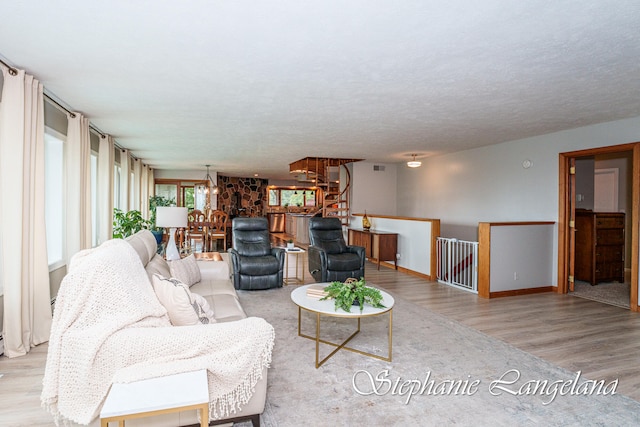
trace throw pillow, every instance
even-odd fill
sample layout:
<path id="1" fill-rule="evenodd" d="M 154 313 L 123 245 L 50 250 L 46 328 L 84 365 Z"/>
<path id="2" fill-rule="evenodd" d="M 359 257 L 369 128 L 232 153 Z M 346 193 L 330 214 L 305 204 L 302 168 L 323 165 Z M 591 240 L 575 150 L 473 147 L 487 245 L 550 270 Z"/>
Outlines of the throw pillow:
<path id="1" fill-rule="evenodd" d="M 171 276 L 179 280 L 189 286 L 193 285 L 201 280 L 201 274 L 194 255 L 192 254 L 185 258 L 168 262 L 171 273 Z"/>
<path id="2" fill-rule="evenodd" d="M 191 325 L 215 323 L 214 313 L 206 300 L 201 296 L 190 291 L 188 286 L 175 278 L 166 278 L 154 273 L 152 280 L 153 287 L 157 297 L 160 302 L 166 309 L 173 326 L 187 326 Z"/>

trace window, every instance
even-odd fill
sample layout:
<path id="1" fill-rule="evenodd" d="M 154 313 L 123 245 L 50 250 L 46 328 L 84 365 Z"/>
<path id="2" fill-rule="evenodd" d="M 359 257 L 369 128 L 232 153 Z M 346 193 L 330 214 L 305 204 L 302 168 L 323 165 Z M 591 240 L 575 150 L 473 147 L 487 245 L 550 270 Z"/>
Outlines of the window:
<path id="1" fill-rule="evenodd" d="M 98 191 L 97 186 L 98 160 L 98 153 L 94 151 L 91 152 L 90 166 L 91 170 L 90 175 L 91 208 L 92 242 L 92 246 L 94 247 L 98 245 L 98 219 L 97 196 Z"/>
<path id="2" fill-rule="evenodd" d="M 130 174 L 129 187 L 129 210 L 139 210 L 135 208 L 134 186 L 135 176 L 133 171 L 131 170 Z"/>
<path id="3" fill-rule="evenodd" d="M 304 193 L 305 203 L 304 201 L 304 206 L 311 207 L 316 206 L 315 190 L 306 190 Z"/>
<path id="4" fill-rule="evenodd" d="M 120 182 L 121 168 L 119 164 L 114 164 L 113 179 L 113 207 L 121 210 L 120 201 Z"/>
<path id="5" fill-rule="evenodd" d="M 316 206 L 316 191 L 308 189 L 290 189 L 270 188 L 268 191 L 268 200 L 269 206 L 290 206 L 311 207 Z"/>
<path id="6" fill-rule="evenodd" d="M 187 209 L 192 211 L 195 207 L 195 194 L 194 187 L 182 187 L 182 206 L 189 208 Z"/>
<path id="7" fill-rule="evenodd" d="M 47 127 L 45 131 L 44 139 L 45 145 L 45 219 L 48 261 L 49 269 L 53 270 L 63 265 L 64 259 L 65 214 L 64 209 L 65 204 L 64 197 L 64 148 L 65 136 Z"/>
<path id="8" fill-rule="evenodd" d="M 269 189 L 268 192 L 269 192 L 268 203 L 269 206 L 280 206 L 280 190 L 276 189 Z"/>
<path id="9" fill-rule="evenodd" d="M 178 201 L 177 194 L 177 190 L 178 186 L 175 184 L 155 184 L 155 196 L 162 196 L 169 200 Z"/>

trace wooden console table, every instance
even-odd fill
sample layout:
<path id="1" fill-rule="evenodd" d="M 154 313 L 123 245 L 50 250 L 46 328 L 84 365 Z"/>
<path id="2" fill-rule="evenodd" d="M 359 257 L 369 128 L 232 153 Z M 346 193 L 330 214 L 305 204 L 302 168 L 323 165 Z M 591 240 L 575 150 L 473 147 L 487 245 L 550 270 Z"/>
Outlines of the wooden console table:
<path id="1" fill-rule="evenodd" d="M 379 270 L 381 261 L 393 261 L 396 271 L 398 267 L 397 262 L 397 241 L 398 233 L 371 230 L 367 231 L 360 229 L 348 228 L 348 237 L 349 245 L 361 246 L 365 248 L 366 257 L 370 259 L 375 259 Z"/>

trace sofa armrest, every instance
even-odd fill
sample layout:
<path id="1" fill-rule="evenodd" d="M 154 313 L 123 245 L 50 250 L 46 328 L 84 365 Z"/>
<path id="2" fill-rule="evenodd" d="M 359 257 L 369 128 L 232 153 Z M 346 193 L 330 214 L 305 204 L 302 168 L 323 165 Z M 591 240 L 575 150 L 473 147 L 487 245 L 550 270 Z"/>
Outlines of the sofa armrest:
<path id="1" fill-rule="evenodd" d="M 229 254 L 221 253 L 222 260 L 218 261 L 208 260 L 196 260 L 201 274 L 201 280 L 228 280 L 230 277 L 232 268 Z"/>
<path id="2" fill-rule="evenodd" d="M 281 271 L 284 267 L 285 254 L 286 255 L 284 248 L 275 247 L 271 249 L 271 254 L 275 256 L 278 261 Z"/>
<path id="3" fill-rule="evenodd" d="M 364 264 L 366 252 L 365 254 L 365 248 L 361 246 L 347 246 L 347 252 L 357 254 L 360 258 L 363 264 Z"/>
<path id="4" fill-rule="evenodd" d="M 317 246 L 312 245 L 308 247 L 308 265 L 309 271 L 313 277 L 320 281 L 326 281 L 327 255 L 325 250 Z M 317 277 L 317 272 L 321 272 L 321 275 L 319 279 Z"/>

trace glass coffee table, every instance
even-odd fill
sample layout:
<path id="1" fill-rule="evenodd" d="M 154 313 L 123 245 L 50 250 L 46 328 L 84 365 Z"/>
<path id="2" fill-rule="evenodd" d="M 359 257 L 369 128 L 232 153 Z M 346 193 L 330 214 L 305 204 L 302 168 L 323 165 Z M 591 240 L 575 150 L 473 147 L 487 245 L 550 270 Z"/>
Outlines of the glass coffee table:
<path id="1" fill-rule="evenodd" d="M 317 298 L 311 297 L 307 295 L 307 290 L 311 285 L 305 285 L 295 289 L 291 294 L 291 299 L 298 307 L 298 336 L 310 339 L 316 341 L 316 351 L 315 364 L 316 368 L 321 366 L 338 351 L 342 349 L 378 359 L 386 361 L 392 361 L 392 313 L 394 304 L 394 300 L 392 296 L 384 291 L 380 290 L 383 297 L 382 303 L 386 308 L 374 308 L 366 303 L 362 312 L 359 306 L 353 306 L 350 313 L 338 308 L 336 311 L 334 300 L 330 299 L 322 301 Z M 388 313 L 388 355 L 385 357 L 346 346 L 360 331 L 362 317 L 378 316 L 385 314 Z M 331 317 L 348 318 L 357 319 L 357 330 L 350 335 L 346 340 L 341 343 L 335 343 L 320 338 L 321 328 L 321 316 Z M 316 315 L 316 329 L 315 336 L 306 335 L 301 332 L 301 318 L 303 309 Z M 321 360 L 319 360 L 319 348 L 321 343 L 336 347 L 331 353 Z M 329 283 L 314 284 L 317 285 L 328 285 Z"/>

